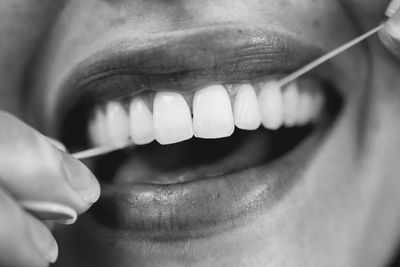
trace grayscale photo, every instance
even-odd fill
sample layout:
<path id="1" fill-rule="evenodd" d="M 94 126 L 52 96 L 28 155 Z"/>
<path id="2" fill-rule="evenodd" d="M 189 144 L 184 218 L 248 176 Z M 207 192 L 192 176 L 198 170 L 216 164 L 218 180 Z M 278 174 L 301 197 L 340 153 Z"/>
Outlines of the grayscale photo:
<path id="1" fill-rule="evenodd" d="M 0 267 L 400 267 L 400 0 L 0 0 Z"/>

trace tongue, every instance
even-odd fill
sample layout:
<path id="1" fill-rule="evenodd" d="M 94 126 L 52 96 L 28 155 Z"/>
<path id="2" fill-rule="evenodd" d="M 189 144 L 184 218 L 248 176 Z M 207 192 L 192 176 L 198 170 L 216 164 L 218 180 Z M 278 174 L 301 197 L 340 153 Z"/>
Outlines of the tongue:
<path id="1" fill-rule="evenodd" d="M 189 181 L 217 176 L 253 166 L 260 163 L 264 160 L 268 150 L 268 142 L 270 139 L 265 137 L 261 132 L 246 132 L 238 133 L 229 138 L 213 140 L 195 139 L 173 145 L 166 146 L 154 145 L 132 153 L 129 159 L 119 169 L 113 182 L 118 183 L 129 182 L 142 182 L 164 184 L 176 183 Z"/>
<path id="2" fill-rule="evenodd" d="M 98 173 L 113 176 L 110 182 L 115 183 L 142 183 L 165 184 L 177 183 L 213 177 L 238 171 L 253 167 L 278 157 L 281 154 L 289 147 L 293 147 L 294 143 L 299 141 L 299 137 L 304 136 L 304 130 L 281 130 L 276 132 L 272 132 L 261 129 L 259 130 L 250 132 L 244 131 L 236 131 L 233 136 L 228 138 L 211 140 L 201 139 L 193 139 L 173 145 L 163 146 L 154 143 L 146 146 L 138 147 L 134 150 L 119 152 L 119 154 L 112 154 L 107 158 L 100 160 L 97 164 Z M 114 170 L 109 170 L 105 171 L 103 166 L 110 167 L 110 162 L 115 162 Z"/>

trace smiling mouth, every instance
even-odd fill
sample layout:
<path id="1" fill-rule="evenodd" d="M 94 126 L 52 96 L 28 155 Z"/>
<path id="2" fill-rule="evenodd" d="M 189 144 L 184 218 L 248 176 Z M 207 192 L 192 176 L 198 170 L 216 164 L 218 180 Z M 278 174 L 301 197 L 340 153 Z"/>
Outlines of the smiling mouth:
<path id="1" fill-rule="evenodd" d="M 320 77 L 317 73 L 301 79 L 283 88 L 277 85 L 277 79 L 306 63 L 320 54 L 320 50 L 303 43 L 287 34 L 229 27 L 215 27 L 191 32 L 175 33 L 155 38 L 142 47 L 132 49 L 125 40 L 109 46 L 81 63 L 66 82 L 60 94 L 57 113 L 65 118 L 59 126 L 63 142 L 72 150 L 80 150 L 89 146 L 120 145 L 131 139 L 137 145 L 87 162 L 102 184 L 102 196 L 89 213 L 102 224 L 112 229 L 128 231 L 139 238 L 163 241 L 203 237 L 236 227 L 258 213 L 267 210 L 282 197 L 302 175 L 341 108 L 341 99 L 333 83 Z"/>

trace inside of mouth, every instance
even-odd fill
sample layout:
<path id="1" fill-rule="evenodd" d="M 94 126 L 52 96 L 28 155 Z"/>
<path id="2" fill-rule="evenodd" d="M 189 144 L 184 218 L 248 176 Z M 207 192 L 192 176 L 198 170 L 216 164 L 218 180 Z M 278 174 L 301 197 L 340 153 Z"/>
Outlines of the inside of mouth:
<path id="1" fill-rule="evenodd" d="M 127 148 L 92 159 L 87 162 L 90 167 L 102 183 L 140 183 L 163 184 L 178 183 L 219 176 L 250 168 L 276 160 L 290 152 L 300 144 L 318 128 L 328 124 L 337 116 L 342 104 L 340 98 L 330 84 L 324 84 L 324 92 L 328 100 L 325 106 L 323 115 L 316 124 L 297 127 L 283 127 L 278 130 L 271 131 L 262 127 L 254 131 L 247 131 L 236 129 L 232 136 L 219 139 L 205 139 L 193 138 L 179 143 L 167 145 L 161 145 L 156 142 L 131 148 Z M 70 151 L 79 151 L 88 147 L 87 127 L 88 115 L 94 104 L 83 100 L 82 102 L 72 109 L 64 121 L 62 131 L 62 140 L 67 146 Z"/>
<path id="2" fill-rule="evenodd" d="M 166 146 L 155 143 L 131 149 L 122 150 L 102 156 L 92 161 L 92 168 L 103 183 L 139 183 L 164 184 L 179 183 L 225 175 L 257 166 L 279 158 L 304 139 L 312 130 L 312 126 L 293 129 L 284 129 L 274 132 L 263 129 L 255 131 L 237 131 L 230 137 L 222 139 L 192 139 L 179 143 Z"/>

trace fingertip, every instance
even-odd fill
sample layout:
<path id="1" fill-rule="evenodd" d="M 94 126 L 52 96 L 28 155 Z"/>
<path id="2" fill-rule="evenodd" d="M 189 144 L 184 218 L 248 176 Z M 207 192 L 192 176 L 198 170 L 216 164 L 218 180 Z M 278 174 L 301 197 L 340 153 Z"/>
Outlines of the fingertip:
<path id="1" fill-rule="evenodd" d="M 99 199 L 100 195 L 100 185 L 98 181 L 94 175 L 83 163 L 69 155 L 64 153 L 63 156 L 63 164 L 68 181 L 70 185 L 79 195 L 82 199 L 90 205 L 94 203 Z"/>
<path id="2" fill-rule="evenodd" d="M 387 11 L 386 9 L 385 15 L 390 18 L 391 17 L 393 16 L 400 7 L 400 0 L 392 0 L 388 6 Z"/>
<path id="3" fill-rule="evenodd" d="M 398 40 L 400 40 L 400 0 L 393 0 L 389 5 L 385 13 L 388 18 L 389 18 L 385 23 L 383 28 L 379 33 L 379 35 L 383 43 L 390 49 L 398 49 Z"/>
<path id="4" fill-rule="evenodd" d="M 383 28 L 379 33 L 379 36 L 383 44 L 392 52 L 397 55 L 400 55 L 400 24 L 395 21 L 391 19 L 387 21 Z"/>
<path id="5" fill-rule="evenodd" d="M 27 215 L 27 220 L 29 231 L 33 245 L 34 245 L 38 252 L 44 259 L 50 263 L 54 263 L 58 257 L 58 252 L 59 252 L 57 243 L 53 236 L 47 227 L 43 223 L 39 221 L 35 218 L 28 214 Z"/>
<path id="6" fill-rule="evenodd" d="M 49 137 L 47 137 L 45 136 L 50 143 L 55 147 L 60 150 L 64 152 L 67 152 L 67 150 L 64 144 L 57 140 L 53 138 Z"/>
<path id="7" fill-rule="evenodd" d="M 53 202 L 44 201 L 20 200 L 20 204 L 24 209 L 28 211 L 36 217 L 42 220 L 53 221 L 64 224 L 71 224 L 75 222 L 77 218 L 77 212 L 73 209 L 65 205 Z"/>

